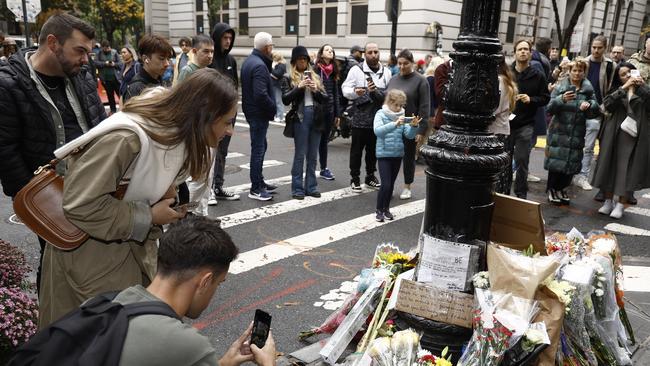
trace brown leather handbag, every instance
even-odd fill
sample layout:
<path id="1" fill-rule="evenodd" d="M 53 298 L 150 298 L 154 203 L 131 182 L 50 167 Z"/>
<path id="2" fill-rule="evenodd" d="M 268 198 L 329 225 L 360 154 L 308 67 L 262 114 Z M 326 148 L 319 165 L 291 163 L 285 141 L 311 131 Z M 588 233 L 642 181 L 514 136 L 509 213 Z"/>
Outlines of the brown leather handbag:
<path id="1" fill-rule="evenodd" d="M 63 177 L 56 173 L 56 166 L 60 160 L 54 159 L 48 164 L 40 167 L 34 172 L 34 176 L 27 185 L 20 190 L 16 196 L 13 203 L 14 211 L 24 224 L 31 230 L 46 241 L 61 250 L 71 250 L 78 247 L 89 238 L 88 234 L 78 228 L 65 217 L 63 210 Z"/>
<path id="2" fill-rule="evenodd" d="M 88 239 L 89 235 L 74 225 L 65 217 L 63 209 L 63 190 L 64 178 L 56 173 L 56 166 L 60 160 L 54 159 L 48 164 L 40 167 L 34 172 L 34 176 L 27 185 L 20 190 L 15 197 L 13 204 L 14 212 L 26 226 L 40 237 L 55 247 L 62 250 L 74 250 Z M 119 199 L 123 198 L 127 185 L 119 187 L 113 195 Z"/>

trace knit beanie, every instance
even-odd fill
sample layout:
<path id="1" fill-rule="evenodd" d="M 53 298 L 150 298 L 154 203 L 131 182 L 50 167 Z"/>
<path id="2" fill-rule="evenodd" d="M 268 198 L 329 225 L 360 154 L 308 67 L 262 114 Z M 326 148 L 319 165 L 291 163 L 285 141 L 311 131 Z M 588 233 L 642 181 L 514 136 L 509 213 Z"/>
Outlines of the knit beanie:
<path id="1" fill-rule="evenodd" d="M 298 58 L 299 58 L 303 57 L 310 61 L 310 57 L 307 49 L 303 46 L 298 45 L 300 46 L 297 46 L 292 49 L 291 60 L 290 59 L 291 64 L 295 64 Z"/>

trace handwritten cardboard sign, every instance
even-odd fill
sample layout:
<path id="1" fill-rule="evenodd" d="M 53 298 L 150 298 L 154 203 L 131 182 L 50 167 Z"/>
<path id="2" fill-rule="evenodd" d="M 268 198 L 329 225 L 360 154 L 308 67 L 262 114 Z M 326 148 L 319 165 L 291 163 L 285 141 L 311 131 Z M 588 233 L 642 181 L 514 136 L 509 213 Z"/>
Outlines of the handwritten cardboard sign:
<path id="1" fill-rule="evenodd" d="M 405 279 L 403 279 L 400 286 L 395 309 L 401 311 L 444 323 L 452 324 L 468 328 L 472 327 L 473 296 L 468 294 L 431 286 L 421 283 Z"/>

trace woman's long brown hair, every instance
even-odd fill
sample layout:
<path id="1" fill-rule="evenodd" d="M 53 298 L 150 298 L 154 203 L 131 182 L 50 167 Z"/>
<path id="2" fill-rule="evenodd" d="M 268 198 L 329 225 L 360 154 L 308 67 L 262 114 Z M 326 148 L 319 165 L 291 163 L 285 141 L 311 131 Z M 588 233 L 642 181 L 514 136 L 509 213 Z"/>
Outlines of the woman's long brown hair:
<path id="1" fill-rule="evenodd" d="M 515 83 L 513 74 L 509 67 L 503 59 L 498 66 L 498 73 L 502 78 L 508 94 L 509 108 L 511 113 L 514 110 L 516 102 L 515 97 L 518 92 L 516 83 Z"/>
<path id="2" fill-rule="evenodd" d="M 128 100 L 122 109 L 123 112 L 137 114 L 151 123 L 151 129 L 146 125 L 142 126 L 150 137 L 158 143 L 172 147 L 176 146 L 181 143 L 185 143 L 186 157 L 182 167 L 182 171 L 190 174 L 194 180 L 207 179 L 212 162 L 209 144 L 209 137 L 212 132 L 212 125 L 221 117 L 230 111 L 236 105 L 238 96 L 236 87 L 229 77 L 213 69 L 203 68 L 193 73 L 186 79 L 172 88 L 153 93 L 144 92 L 139 96 Z"/>

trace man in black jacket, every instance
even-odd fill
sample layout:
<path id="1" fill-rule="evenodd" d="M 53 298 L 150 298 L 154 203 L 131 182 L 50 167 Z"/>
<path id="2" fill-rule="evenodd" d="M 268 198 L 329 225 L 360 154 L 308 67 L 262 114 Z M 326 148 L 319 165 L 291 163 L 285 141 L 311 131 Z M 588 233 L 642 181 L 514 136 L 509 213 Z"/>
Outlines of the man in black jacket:
<path id="1" fill-rule="evenodd" d="M 54 150 L 75 139 L 106 118 L 106 113 L 97 93 L 94 78 L 85 67 L 95 34 L 94 28 L 83 21 L 68 14 L 58 14 L 49 18 L 41 29 L 38 49 L 22 50 L 10 57 L 7 62 L 0 65 L 0 114 L 2 118 L 0 125 L 0 179 L 5 194 L 13 198 L 31 180 L 34 171 L 54 158 Z M 64 164 L 59 164 L 56 169 L 60 174 L 64 173 Z M 39 237 L 42 252 L 45 242 Z M 39 285 L 40 265 L 37 275 L 37 286 Z"/>
<path id="2" fill-rule="evenodd" d="M 173 54 L 173 48 L 166 38 L 156 35 L 152 35 L 148 34 L 143 36 L 138 45 L 138 52 L 143 62 L 143 66 L 140 70 L 127 85 L 125 93 L 122 97 L 124 102 L 133 97 L 140 95 L 144 89 L 151 87 L 160 86 L 162 82 L 162 76 L 169 65 L 169 60 Z"/>
<path id="3" fill-rule="evenodd" d="M 212 64 L 208 66 L 231 77 L 237 87 L 239 83 L 236 60 L 229 54 L 233 46 L 235 38 L 235 32 L 227 23 L 217 23 L 214 28 L 211 36 L 214 42 L 215 48 L 215 52 Z M 218 148 L 215 154 L 214 173 L 212 185 L 213 194 L 211 194 L 208 203 L 212 205 L 216 204 L 218 199 L 227 200 L 238 200 L 241 196 L 223 189 L 224 179 L 225 163 L 231 137 L 227 134 L 219 143 Z M 234 131 L 235 118 L 233 118 L 232 122 Z"/>
<path id="4" fill-rule="evenodd" d="M 510 121 L 510 134 L 507 147 L 513 156 L 517 167 L 514 189 L 515 195 L 520 198 L 527 198 L 528 187 L 527 180 L 531 141 L 533 133 L 537 108 L 544 106 L 548 103 L 550 97 L 545 76 L 530 65 L 532 44 L 525 40 L 521 40 L 515 44 L 515 62 L 512 66 L 512 70 L 515 77 L 519 93 L 516 97 L 516 104 L 513 112 L 514 116 Z"/>

